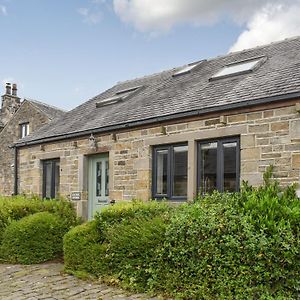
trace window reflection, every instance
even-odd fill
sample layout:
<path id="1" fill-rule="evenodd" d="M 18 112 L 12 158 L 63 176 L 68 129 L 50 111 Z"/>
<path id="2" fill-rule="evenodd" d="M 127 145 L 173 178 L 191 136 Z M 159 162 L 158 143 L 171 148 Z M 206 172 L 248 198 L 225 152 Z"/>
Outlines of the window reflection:
<path id="1" fill-rule="evenodd" d="M 217 144 L 215 141 L 214 143 L 210 143 L 202 144 L 200 148 L 201 169 L 201 173 L 200 192 L 205 193 L 209 193 L 216 189 L 217 185 Z"/>
<path id="2" fill-rule="evenodd" d="M 166 195 L 167 193 L 167 178 L 168 158 L 168 150 L 159 150 L 158 149 L 156 158 L 157 162 L 156 173 L 156 194 L 161 195 Z"/>
<path id="3" fill-rule="evenodd" d="M 236 166 L 236 160 L 237 144 L 236 142 L 232 142 L 230 143 L 223 143 L 224 166 L 224 189 L 222 190 L 229 192 L 233 192 L 237 190 L 237 182 L 236 177 L 237 179 Z"/>
<path id="4" fill-rule="evenodd" d="M 99 197 L 102 195 L 101 190 L 102 187 L 101 183 L 102 179 L 102 162 L 97 162 L 96 167 L 96 196 Z"/>
<path id="5" fill-rule="evenodd" d="M 57 197 L 59 192 L 60 178 L 60 164 L 59 160 L 55 159 L 56 160 L 49 160 L 43 161 L 43 198 L 45 198 L 49 199 Z"/>
<path id="6" fill-rule="evenodd" d="M 173 196 L 187 196 L 187 173 L 188 155 L 188 151 L 187 153 L 188 147 L 186 146 L 177 146 L 179 147 L 174 147 L 174 158 L 173 167 L 174 171 L 173 180 Z"/>
<path id="7" fill-rule="evenodd" d="M 44 172 L 45 180 L 45 193 L 44 197 L 48 199 L 52 198 L 51 195 L 52 176 L 52 162 L 45 162 Z"/>
<path id="8" fill-rule="evenodd" d="M 231 139 L 221 139 L 216 141 L 200 143 L 198 156 L 199 162 L 198 177 L 199 179 L 198 184 L 199 188 L 198 192 L 202 194 L 213 192 L 215 190 L 222 192 L 234 192 L 239 190 L 239 176 L 238 172 L 239 166 L 239 140 L 233 138 Z"/>
<path id="9" fill-rule="evenodd" d="M 107 160 L 105 163 L 105 176 L 106 174 L 105 179 L 105 196 L 109 196 L 109 163 Z"/>

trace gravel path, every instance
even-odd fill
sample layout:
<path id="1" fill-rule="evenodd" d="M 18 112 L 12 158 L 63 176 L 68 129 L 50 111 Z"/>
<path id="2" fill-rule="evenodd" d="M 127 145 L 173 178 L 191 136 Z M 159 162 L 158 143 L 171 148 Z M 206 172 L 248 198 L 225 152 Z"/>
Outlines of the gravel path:
<path id="1" fill-rule="evenodd" d="M 89 281 L 84 281 L 70 275 L 63 274 L 63 265 L 60 263 L 51 263 L 47 264 L 26 266 L 20 265 L 10 265 L 0 264 L 0 300 L 36 300 L 40 299 L 49 300 L 71 299 L 78 300 L 90 299 L 95 300 L 106 300 L 110 299 L 121 300 L 155 300 L 162 299 L 156 297 L 152 298 L 143 294 L 129 294 L 125 291 L 117 288 L 108 286 L 100 283 Z"/>

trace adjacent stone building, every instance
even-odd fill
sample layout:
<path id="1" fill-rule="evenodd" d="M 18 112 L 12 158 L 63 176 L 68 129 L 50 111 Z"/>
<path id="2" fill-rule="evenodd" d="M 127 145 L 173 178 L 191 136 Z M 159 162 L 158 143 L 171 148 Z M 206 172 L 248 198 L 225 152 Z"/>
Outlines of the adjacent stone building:
<path id="1" fill-rule="evenodd" d="M 122 201 L 136 198 L 146 200 L 151 198 L 175 201 L 185 201 L 193 199 L 198 193 L 205 193 L 216 189 L 222 191 L 237 191 L 242 180 L 248 180 L 250 184 L 257 185 L 262 184 L 262 174 L 270 164 L 274 165 L 274 175 L 284 185 L 300 182 L 300 38 L 292 38 L 281 42 L 233 53 L 215 58 L 198 62 L 156 74 L 120 83 L 76 108 L 32 135 L 24 138 L 16 144 L 19 159 L 18 172 L 19 181 L 18 188 L 21 193 L 34 193 L 47 198 L 55 197 L 59 194 L 72 200 L 77 206 L 78 214 L 90 218 L 94 212 L 113 200 Z"/>
<path id="2" fill-rule="evenodd" d="M 24 99 L 23 102 L 17 95 L 17 88 L 16 83 L 12 85 L 8 83 L 6 86 L 6 91 L 2 98 L 2 104 L 0 112 L 0 195 L 12 195 L 14 192 L 14 175 L 15 155 L 14 150 L 12 147 L 17 140 L 32 133 L 55 118 L 60 117 L 65 113 L 62 110 L 55 108 L 35 100 Z"/>

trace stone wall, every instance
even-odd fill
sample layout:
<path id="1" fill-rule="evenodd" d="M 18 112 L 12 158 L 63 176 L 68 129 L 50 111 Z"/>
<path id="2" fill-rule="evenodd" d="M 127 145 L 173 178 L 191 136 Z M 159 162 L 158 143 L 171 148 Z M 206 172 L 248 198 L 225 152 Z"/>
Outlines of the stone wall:
<path id="1" fill-rule="evenodd" d="M 180 122 L 101 135 L 95 135 L 97 143 L 97 149 L 91 149 L 89 143 L 89 137 L 54 142 L 49 144 L 30 146 L 21 148 L 19 152 L 20 158 L 19 172 L 20 182 L 20 192 L 42 195 L 42 159 L 60 158 L 60 192 L 62 196 L 69 198 L 72 192 L 80 192 L 83 200 L 76 202 L 78 213 L 86 216 L 87 202 L 87 163 L 89 155 L 100 153 L 109 153 L 110 175 L 110 198 L 118 201 L 136 198 L 146 200 L 151 197 L 151 160 L 152 146 L 156 145 L 180 142 L 188 142 L 188 198 L 191 199 L 196 194 L 196 167 L 197 153 L 196 149 L 197 141 L 228 136 L 240 136 L 241 146 L 241 163 L 240 168 L 241 180 L 248 180 L 250 184 L 257 185 L 262 184 L 262 174 L 271 163 L 275 166 L 274 176 L 279 179 L 282 185 L 287 185 L 295 182 L 299 183 L 300 175 L 300 115 L 296 108 L 296 100 L 271 106 L 258 107 L 246 112 L 241 110 L 221 113 L 223 115 L 208 115 L 202 118 L 185 120 Z"/>
<path id="2" fill-rule="evenodd" d="M 33 132 L 49 121 L 48 117 L 33 106 L 29 102 L 25 100 L 17 112 L 13 116 L 0 133 L 0 195 L 9 195 L 13 194 L 14 190 L 14 150 L 9 147 L 20 138 L 20 124 L 29 122 L 29 132 Z"/>

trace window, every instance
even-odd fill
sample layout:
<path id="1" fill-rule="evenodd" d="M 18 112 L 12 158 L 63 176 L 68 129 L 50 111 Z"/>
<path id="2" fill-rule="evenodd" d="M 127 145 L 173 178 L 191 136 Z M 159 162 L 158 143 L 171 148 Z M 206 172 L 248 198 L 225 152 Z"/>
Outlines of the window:
<path id="1" fill-rule="evenodd" d="M 187 197 L 187 177 L 188 149 L 187 145 L 183 144 L 184 145 L 172 145 L 155 147 L 153 153 L 153 197 L 159 199 L 165 198 L 175 200 L 185 200 Z"/>
<path id="2" fill-rule="evenodd" d="M 174 73 L 172 76 L 175 77 L 189 73 L 195 68 L 200 65 L 203 61 L 197 61 L 199 62 L 195 62 L 187 65 L 183 67 Z"/>
<path id="3" fill-rule="evenodd" d="M 144 86 L 135 86 L 137 87 L 132 87 L 130 88 L 117 91 L 113 96 L 105 99 L 99 100 L 101 101 L 96 102 L 96 108 L 114 104 L 125 100 L 130 96 L 140 91 L 143 87 Z"/>
<path id="4" fill-rule="evenodd" d="M 60 180 L 60 164 L 59 159 L 55 159 L 51 160 L 47 160 L 43 161 L 43 198 L 50 199 L 55 198 L 58 196 Z"/>
<path id="5" fill-rule="evenodd" d="M 205 194 L 206 193 L 211 193 L 214 189 L 223 192 L 234 192 L 239 190 L 239 169 L 240 165 L 239 158 L 239 138 L 232 138 L 230 139 L 215 140 L 203 142 L 199 142 L 198 147 L 198 192 Z"/>
<path id="6" fill-rule="evenodd" d="M 251 72 L 265 60 L 261 57 L 259 58 L 255 58 L 244 61 L 242 61 L 226 65 L 225 67 L 211 77 L 210 80 L 217 79 L 225 77 L 234 75 L 238 75 Z"/>
<path id="7" fill-rule="evenodd" d="M 28 134 L 29 136 L 29 123 L 22 123 L 24 124 L 20 124 L 20 138 L 23 138 L 27 136 Z"/>

